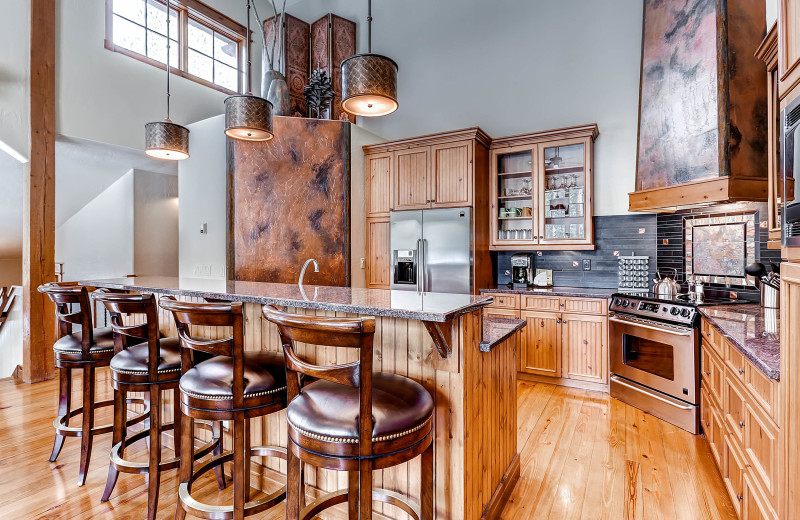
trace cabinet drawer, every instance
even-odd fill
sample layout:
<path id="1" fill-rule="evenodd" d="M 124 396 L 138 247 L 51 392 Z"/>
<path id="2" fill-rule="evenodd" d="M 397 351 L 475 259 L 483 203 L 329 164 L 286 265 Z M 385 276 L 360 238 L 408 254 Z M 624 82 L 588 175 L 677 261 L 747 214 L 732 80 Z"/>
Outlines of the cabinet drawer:
<path id="1" fill-rule="evenodd" d="M 586 314 L 606 314 L 608 303 L 606 299 L 586 298 L 564 298 L 563 303 L 563 312 L 572 312 Z"/>
<path id="2" fill-rule="evenodd" d="M 772 507 L 776 507 L 778 495 L 777 491 L 779 464 L 778 430 L 767 416 L 753 402 L 745 403 L 744 420 L 744 452 L 747 459 L 752 477 L 765 493 Z"/>
<path id="3" fill-rule="evenodd" d="M 731 501 L 738 515 L 741 517 L 744 489 L 745 460 L 732 436 L 726 435 L 724 445 L 722 464 L 720 468 L 725 486 L 731 498 Z"/>
<path id="4" fill-rule="evenodd" d="M 744 391 L 731 371 L 727 369 L 723 384 L 723 410 L 727 433 L 736 439 L 740 448 L 744 446 L 745 408 L 745 404 L 746 400 Z"/>
<path id="5" fill-rule="evenodd" d="M 702 387 L 709 392 L 711 398 L 715 400 L 717 406 L 721 406 L 723 401 L 722 396 L 724 369 L 721 360 L 717 356 L 713 348 L 703 341 L 701 352 Z"/>
<path id="6" fill-rule="evenodd" d="M 716 353 L 717 353 L 721 359 L 724 355 L 721 344 L 721 337 L 718 331 L 704 318 L 701 320 L 701 333 L 703 338 Z"/>
<path id="7" fill-rule="evenodd" d="M 748 472 L 744 474 L 743 483 L 743 502 L 742 507 L 743 513 L 740 517 L 746 520 L 778 520 L 778 516 L 752 477 L 751 473 Z"/>
<path id="8" fill-rule="evenodd" d="M 713 456 L 718 467 L 722 467 L 722 454 L 724 439 L 724 433 L 725 431 L 721 412 L 709 397 L 705 391 L 701 391 L 701 403 L 702 427 Z"/>
<path id="9" fill-rule="evenodd" d="M 523 310 L 539 310 L 554 311 L 556 312 L 561 310 L 561 299 L 557 297 L 535 296 L 524 295 L 523 298 Z"/>
<path id="10" fill-rule="evenodd" d="M 748 360 L 745 360 L 745 372 L 744 376 L 746 388 L 759 406 L 774 420 L 777 425 L 780 421 L 778 415 L 779 408 L 778 403 L 778 393 L 779 383 L 769 378 Z"/>
<path id="11" fill-rule="evenodd" d="M 520 311 L 515 309 L 498 308 L 493 306 L 489 306 L 484 308 L 483 313 L 484 317 L 511 318 L 520 319 Z"/>
<path id="12" fill-rule="evenodd" d="M 519 295 L 511 293 L 485 293 L 486 296 L 490 296 L 494 298 L 494 302 L 488 306 L 490 307 L 513 309 L 519 310 Z"/>
<path id="13" fill-rule="evenodd" d="M 723 346 L 725 354 L 725 363 L 730 370 L 728 373 L 733 377 L 734 377 L 744 384 L 745 362 L 744 355 L 734 346 L 729 341 L 725 340 L 723 342 Z"/>

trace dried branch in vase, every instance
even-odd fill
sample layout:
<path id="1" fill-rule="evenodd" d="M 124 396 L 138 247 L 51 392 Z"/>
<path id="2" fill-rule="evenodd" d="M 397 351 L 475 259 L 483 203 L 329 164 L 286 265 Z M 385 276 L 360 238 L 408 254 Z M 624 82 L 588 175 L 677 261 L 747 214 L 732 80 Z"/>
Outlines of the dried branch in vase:
<path id="1" fill-rule="evenodd" d="M 335 94 L 330 79 L 325 71 L 320 66 L 312 72 L 308 85 L 303 88 L 303 94 L 307 102 L 309 110 L 309 115 L 317 118 L 321 118 L 321 113 L 330 107 Z"/>

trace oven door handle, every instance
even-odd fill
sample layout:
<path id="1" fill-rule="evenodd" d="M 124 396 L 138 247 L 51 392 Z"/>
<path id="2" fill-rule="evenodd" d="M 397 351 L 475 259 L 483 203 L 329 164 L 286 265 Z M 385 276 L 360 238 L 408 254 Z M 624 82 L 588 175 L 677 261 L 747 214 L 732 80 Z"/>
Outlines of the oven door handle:
<path id="1" fill-rule="evenodd" d="M 684 410 L 690 410 L 694 408 L 693 406 L 689 405 L 680 405 L 670 400 L 664 398 L 660 396 L 646 391 L 633 385 L 627 383 L 619 377 L 612 375 L 609 379 L 615 383 L 653 398 L 663 402 L 677 408 Z"/>
<path id="2" fill-rule="evenodd" d="M 679 332 L 663 328 L 653 326 L 642 323 L 611 317 L 608 321 L 629 325 L 633 325 L 644 328 L 674 335 L 687 337 L 691 336 L 691 332 Z"/>

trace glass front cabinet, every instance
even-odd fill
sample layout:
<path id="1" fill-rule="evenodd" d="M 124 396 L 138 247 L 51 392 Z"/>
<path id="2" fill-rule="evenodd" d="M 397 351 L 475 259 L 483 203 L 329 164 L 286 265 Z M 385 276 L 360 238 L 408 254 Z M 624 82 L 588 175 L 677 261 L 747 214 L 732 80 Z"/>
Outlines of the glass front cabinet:
<path id="1" fill-rule="evenodd" d="M 596 124 L 559 130 L 498 139 L 492 142 L 490 196 L 491 250 L 594 249 L 592 218 L 592 148 L 598 133 Z"/>

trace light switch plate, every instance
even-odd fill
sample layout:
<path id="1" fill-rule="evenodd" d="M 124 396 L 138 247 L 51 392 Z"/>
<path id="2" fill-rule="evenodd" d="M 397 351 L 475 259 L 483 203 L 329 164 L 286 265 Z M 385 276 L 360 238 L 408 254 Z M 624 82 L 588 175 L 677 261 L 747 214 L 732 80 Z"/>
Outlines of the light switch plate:
<path id="1" fill-rule="evenodd" d="M 361 269 L 365 269 L 366 265 L 365 258 L 360 258 L 360 267 Z"/>
<path id="2" fill-rule="evenodd" d="M 591 271 L 591 260 L 589 259 L 583 259 L 583 270 L 586 271 Z"/>

